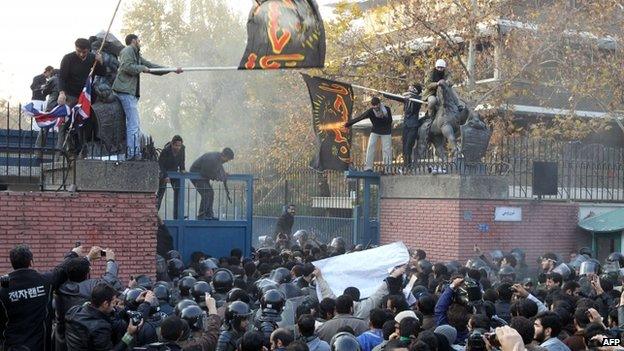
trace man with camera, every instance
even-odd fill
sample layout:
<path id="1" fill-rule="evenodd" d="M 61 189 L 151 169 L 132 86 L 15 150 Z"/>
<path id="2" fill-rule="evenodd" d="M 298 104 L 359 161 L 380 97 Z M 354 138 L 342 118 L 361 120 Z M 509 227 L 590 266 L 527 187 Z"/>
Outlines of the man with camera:
<path id="1" fill-rule="evenodd" d="M 93 246 L 86 257 L 76 257 L 69 260 L 66 267 L 67 276 L 68 280 L 60 286 L 58 290 L 55 304 L 56 314 L 56 322 L 55 337 L 56 351 L 62 351 L 66 350 L 65 339 L 65 315 L 68 310 L 74 306 L 80 305 L 89 300 L 94 287 L 103 282 L 113 286 L 122 287 L 117 277 L 118 269 L 113 250 L 108 249 L 104 250 L 97 246 Z M 91 263 L 101 257 L 105 257 L 106 261 L 106 271 L 101 278 L 88 279 L 89 277 Z"/>
<path id="2" fill-rule="evenodd" d="M 33 264 L 33 254 L 28 246 L 20 244 L 10 251 L 10 260 L 14 271 L 7 276 L 3 276 L 0 291 L 0 349 L 8 350 L 14 348 L 25 348 L 31 350 L 40 350 L 47 351 L 53 349 L 51 342 L 52 310 L 52 292 L 66 280 L 65 267 L 70 258 L 82 256 L 82 247 L 76 247 L 66 256 L 66 260 L 50 272 L 40 273 L 31 268 Z"/>
<path id="3" fill-rule="evenodd" d="M 141 316 L 130 315 L 130 320 L 125 327 L 126 331 L 121 340 L 113 345 L 114 332 L 124 326 L 125 322 L 111 317 L 116 306 L 119 301 L 117 297 L 119 293 L 112 287 L 104 282 L 94 287 L 91 296 L 90 301 L 82 305 L 75 306 L 70 309 L 65 316 L 66 322 L 66 337 L 67 349 L 70 351 L 120 351 L 132 346 L 134 342 L 134 338 L 143 323 Z"/>

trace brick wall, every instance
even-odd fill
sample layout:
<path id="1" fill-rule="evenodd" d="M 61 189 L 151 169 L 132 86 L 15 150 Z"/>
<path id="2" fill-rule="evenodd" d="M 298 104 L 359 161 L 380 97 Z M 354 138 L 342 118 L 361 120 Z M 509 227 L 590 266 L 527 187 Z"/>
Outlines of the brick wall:
<path id="1" fill-rule="evenodd" d="M 590 241 L 589 235 L 577 228 L 578 204 L 565 203 L 522 201 L 478 200 L 439 199 L 381 199 L 381 243 L 387 243 L 402 240 L 410 247 L 424 249 L 433 261 L 454 259 L 465 260 L 473 255 L 473 244 L 479 245 L 484 252 L 494 249 L 510 250 L 516 247 L 526 249 L 528 265 L 535 266 L 537 257 L 547 251 L 551 251 L 565 255 L 583 246 L 589 245 Z M 522 207 L 522 222 L 494 222 L 494 211 L 497 206 Z M 489 231 L 485 233 L 478 228 L 480 224 L 489 224 Z"/>
<path id="2" fill-rule="evenodd" d="M 120 266 L 120 277 L 125 282 L 131 274 L 155 274 L 156 227 L 157 223 L 153 194 L 104 193 L 0 192 L 0 274 L 12 270 L 9 258 L 9 251 L 16 244 L 25 243 L 30 246 L 34 256 L 34 268 L 40 270 L 50 269 L 61 261 L 64 254 L 73 248 L 77 240 L 86 246 L 98 245 L 102 247 L 113 249 Z M 97 260 L 92 267 L 92 275 L 103 274 L 104 260 Z"/>

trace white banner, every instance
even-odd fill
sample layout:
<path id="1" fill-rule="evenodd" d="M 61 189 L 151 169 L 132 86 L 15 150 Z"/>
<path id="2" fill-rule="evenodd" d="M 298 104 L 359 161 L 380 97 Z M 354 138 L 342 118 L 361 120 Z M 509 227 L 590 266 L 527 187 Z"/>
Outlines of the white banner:
<path id="1" fill-rule="evenodd" d="M 409 259 L 409 255 L 407 247 L 400 241 L 390 244 L 367 250 L 333 257 L 313 262 L 314 266 L 320 269 L 323 277 L 327 282 L 336 296 L 340 296 L 346 288 L 352 286 L 358 288 L 361 294 L 361 299 L 365 299 L 374 293 L 381 283 L 389 274 L 394 267 L 408 263 Z"/>

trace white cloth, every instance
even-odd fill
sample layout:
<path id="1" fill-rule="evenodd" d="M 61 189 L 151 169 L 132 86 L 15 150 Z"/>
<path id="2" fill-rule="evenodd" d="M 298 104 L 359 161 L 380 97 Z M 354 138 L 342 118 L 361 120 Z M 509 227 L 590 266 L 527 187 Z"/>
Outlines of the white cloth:
<path id="1" fill-rule="evenodd" d="M 354 286 L 360 290 L 360 298 L 365 299 L 372 295 L 376 291 L 392 269 L 397 266 L 405 264 L 409 261 L 409 255 L 407 247 L 401 242 L 394 243 L 367 250 L 337 256 L 313 262 L 314 266 L 320 269 L 324 279 L 334 292 L 341 293 L 348 287 Z M 319 301 L 323 299 L 320 295 Z"/>
<path id="2" fill-rule="evenodd" d="M 391 164 L 392 160 L 392 135 L 382 135 L 374 133 L 370 133 L 366 154 L 366 163 L 365 170 L 372 170 L 373 168 L 376 151 L 377 143 L 379 139 L 381 139 L 382 147 L 382 157 L 384 165 L 388 168 Z"/>

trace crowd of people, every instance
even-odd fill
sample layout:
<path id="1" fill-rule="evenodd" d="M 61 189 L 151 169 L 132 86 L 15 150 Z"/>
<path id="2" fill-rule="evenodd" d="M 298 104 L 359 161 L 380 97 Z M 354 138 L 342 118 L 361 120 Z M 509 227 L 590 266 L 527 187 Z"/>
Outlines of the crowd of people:
<path id="1" fill-rule="evenodd" d="M 313 264 L 317 260 L 367 249 L 359 245 L 350 249 L 341 238 L 335 238 L 328 245 L 320 242 L 311 234 L 301 230 L 291 235 L 285 233 L 273 238 L 267 238 L 251 257 L 244 257 L 241 250 L 233 249 L 228 257 L 213 257 L 201 252 L 192 253 L 187 266 L 178 252 L 172 250 L 157 256 L 157 276 L 135 275 L 125 287 L 119 278 L 115 252 L 93 246 L 87 253 L 81 245 L 75 246 L 52 272 L 40 273 L 32 268 L 34 255 L 26 245 L 17 245 L 9 254 L 14 271 L 0 279 L 0 327 L 3 350 L 174 350 L 246 351 L 281 350 L 298 351 L 477 351 L 486 350 L 521 351 L 618 350 L 624 321 L 624 294 L 620 293 L 620 265 L 624 265 L 624 256 L 614 252 L 602 264 L 591 256 L 591 250 L 583 249 L 565 261 L 553 253 L 543 254 L 536 270 L 532 271 L 519 248 L 507 253 L 496 250 L 484 255 L 476 246 L 474 257 L 463 264 L 456 261 L 431 263 L 423 250 L 412 250 L 408 264 L 394 267 L 371 295 L 363 299 L 357 286 L 334 292 L 322 271 Z M 106 259 L 106 272 L 100 277 L 91 277 L 91 262 Z"/>

